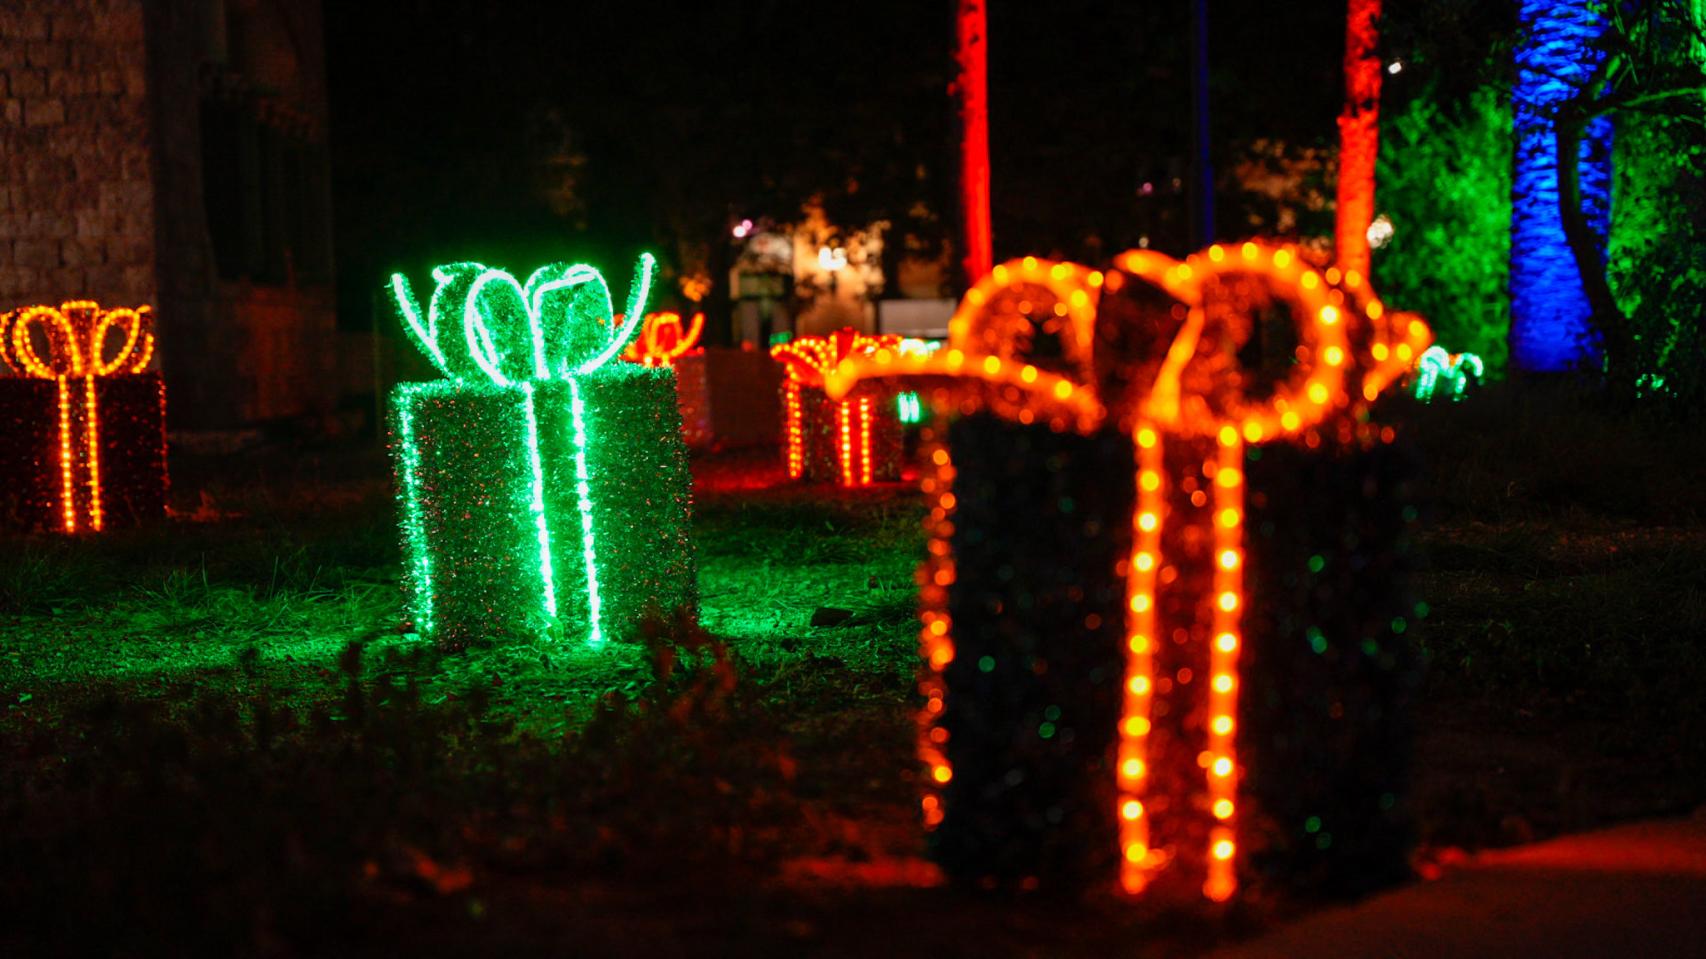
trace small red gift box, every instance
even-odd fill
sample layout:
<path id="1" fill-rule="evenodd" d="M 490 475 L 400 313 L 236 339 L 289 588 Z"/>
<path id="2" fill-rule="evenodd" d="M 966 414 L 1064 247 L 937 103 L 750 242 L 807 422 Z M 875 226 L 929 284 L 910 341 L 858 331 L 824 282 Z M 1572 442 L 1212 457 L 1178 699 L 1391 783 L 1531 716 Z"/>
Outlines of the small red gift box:
<path id="1" fill-rule="evenodd" d="M 71 301 L 57 307 L 33 306 L 0 315 L 0 358 L 13 374 L 0 377 L 0 526 L 73 532 L 98 531 L 116 525 L 134 524 L 163 514 L 167 489 L 164 385 L 158 373 L 144 371 L 153 356 L 150 308 L 103 310 L 92 301 Z"/>
<path id="2" fill-rule="evenodd" d="M 844 360 L 881 351 L 899 352 L 902 338 L 895 335 L 868 336 L 847 327 L 825 337 L 805 336 L 772 348 L 772 355 L 782 362 L 785 374 L 782 396 L 784 453 L 789 478 L 824 482 L 833 481 L 844 487 L 864 486 L 878 480 L 898 480 L 904 440 L 891 388 L 868 388 L 838 401 L 830 399 L 823 390 L 825 378 Z"/>

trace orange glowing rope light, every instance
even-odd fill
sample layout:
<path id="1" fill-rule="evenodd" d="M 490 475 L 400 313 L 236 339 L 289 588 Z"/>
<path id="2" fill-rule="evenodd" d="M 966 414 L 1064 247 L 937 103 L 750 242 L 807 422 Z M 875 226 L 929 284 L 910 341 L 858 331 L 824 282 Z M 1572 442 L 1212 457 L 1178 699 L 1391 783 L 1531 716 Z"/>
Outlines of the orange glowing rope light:
<path id="1" fill-rule="evenodd" d="M 99 448 L 99 421 L 94 376 L 84 377 L 85 408 L 86 412 L 84 427 L 86 443 L 89 498 L 88 510 L 91 527 L 96 531 L 103 529 L 103 515 L 101 499 Z"/>
<path id="2" fill-rule="evenodd" d="M 62 303 L 59 307 L 35 305 L 0 315 L 0 361 L 26 376 L 56 381 L 61 483 L 61 518 L 65 532 L 76 532 L 78 521 L 76 496 L 77 446 L 73 439 L 70 378 L 83 378 L 83 418 L 88 525 L 98 532 L 104 525 L 99 447 L 100 424 L 95 379 L 119 373 L 140 373 L 151 359 L 154 346 L 151 307 L 102 310 L 95 301 L 77 300 Z M 105 355 L 107 341 L 115 326 L 123 336 L 117 352 L 109 360 Z M 34 339 L 38 333 L 46 345 L 46 358 L 39 352 Z"/>
<path id="3" fill-rule="evenodd" d="M 1013 420 L 1088 433 L 1112 423 L 1130 431 L 1134 442 L 1137 496 L 1132 553 L 1127 559 L 1127 665 L 1115 771 L 1122 888 L 1136 894 L 1175 857 L 1149 845 L 1148 736 L 1153 727 L 1154 657 L 1160 626 L 1156 587 L 1168 510 L 1163 448 L 1168 437 L 1216 443 L 1202 474 L 1213 479 L 1212 505 L 1200 512 L 1215 558 L 1211 594 L 1197 602 L 1197 622 L 1211 639 L 1203 807 L 1209 813 L 1203 894 L 1224 901 L 1237 889 L 1236 862 L 1238 657 L 1242 647 L 1245 445 L 1278 439 L 1319 441 L 1311 431 L 1331 418 L 1346 421 L 1390 384 L 1432 335 L 1421 319 L 1388 313 L 1355 270 L 1322 275 L 1290 248 L 1244 243 L 1235 250 L 1217 244 L 1181 263 L 1152 251 L 1132 251 L 1116 258 L 1114 275 L 1030 258 L 997 266 L 969 292 L 950 322 L 947 348 L 927 357 L 882 350 L 843 359 L 825 380 L 830 398 L 841 399 L 862 380 L 902 378 L 929 398 L 938 416 L 986 410 Z M 930 545 L 920 573 L 924 698 L 919 753 L 936 788 L 953 778 L 940 723 L 946 690 L 941 673 L 954 657 L 946 589 L 954 582 L 952 464 L 947 449 L 927 439 Z M 1096 306 L 1102 287 L 1118 290 L 1127 275 L 1149 282 L 1185 305 L 1184 319 L 1137 398 L 1105 407 L 1094 361 Z M 1249 397 L 1236 361 L 1238 318 L 1204 296 L 1206 285 L 1230 274 L 1262 277 L 1301 321 L 1295 369 L 1265 400 Z M 1020 299 L 1017 311 L 1001 304 L 1036 288 L 1056 301 L 1066 376 L 1015 359 L 1029 343 L 1032 301 Z M 926 825 L 935 826 L 945 814 L 939 790 L 923 797 Z"/>
<path id="4" fill-rule="evenodd" d="M 871 397 L 860 397 L 858 403 L 859 429 L 858 427 L 859 451 L 860 485 L 870 485 L 873 478 L 871 439 L 872 418 L 871 413 Z"/>
<path id="5" fill-rule="evenodd" d="M 65 532 L 74 532 L 76 528 L 76 512 L 74 496 L 74 450 L 72 441 L 71 418 L 68 387 L 65 376 L 56 376 L 61 480 L 61 511 Z"/>
<path id="6" fill-rule="evenodd" d="M 847 405 L 854 401 L 850 401 L 836 405 L 836 415 L 839 427 L 839 461 L 843 486 L 855 485 L 851 432 L 851 413 Z"/>
<path id="7" fill-rule="evenodd" d="M 785 400 L 785 420 L 787 467 L 789 479 L 799 479 L 804 473 L 804 451 L 802 399 L 800 394 L 801 386 L 797 381 L 790 379 L 784 382 Z"/>
<path id="8" fill-rule="evenodd" d="M 805 429 L 802 390 L 806 388 L 823 389 L 827 375 L 842 363 L 856 357 L 878 355 L 893 357 L 903 350 L 902 338 L 894 334 L 867 335 L 846 327 L 827 336 L 804 336 L 771 348 L 771 356 L 782 363 L 785 376 L 784 391 L 786 460 L 790 479 L 799 479 L 805 472 Z M 873 482 L 872 437 L 873 416 L 869 398 L 835 400 L 838 471 L 842 487 L 869 485 Z"/>
<path id="9" fill-rule="evenodd" d="M 648 367 L 672 367 L 677 359 L 698 345 L 705 318 L 703 313 L 695 313 L 684 327 L 680 314 L 672 312 L 646 314 L 635 340 L 631 341 L 622 354 L 624 360 Z M 622 318 L 619 314 L 615 322 L 620 325 Z"/>

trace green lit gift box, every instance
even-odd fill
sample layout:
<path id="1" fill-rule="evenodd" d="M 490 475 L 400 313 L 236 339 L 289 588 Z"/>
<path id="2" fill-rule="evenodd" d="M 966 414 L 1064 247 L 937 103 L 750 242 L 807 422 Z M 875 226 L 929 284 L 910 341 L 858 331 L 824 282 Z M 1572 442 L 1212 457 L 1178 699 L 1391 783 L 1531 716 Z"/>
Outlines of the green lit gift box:
<path id="1" fill-rule="evenodd" d="M 391 286 L 408 330 L 445 380 L 399 385 L 392 396 L 393 447 L 401 502 L 409 616 L 416 632 L 447 645 L 461 645 L 484 638 L 547 636 L 594 645 L 632 635 L 647 618 L 691 614 L 696 605 L 695 564 L 688 526 L 691 484 L 671 371 L 615 361 L 641 320 L 654 261 L 643 256 L 622 326 L 617 327 L 607 285 L 599 271 L 585 265 L 549 264 L 522 283 L 503 271 L 463 262 L 434 269 L 436 287 L 424 315 L 405 278 L 394 275 Z"/>

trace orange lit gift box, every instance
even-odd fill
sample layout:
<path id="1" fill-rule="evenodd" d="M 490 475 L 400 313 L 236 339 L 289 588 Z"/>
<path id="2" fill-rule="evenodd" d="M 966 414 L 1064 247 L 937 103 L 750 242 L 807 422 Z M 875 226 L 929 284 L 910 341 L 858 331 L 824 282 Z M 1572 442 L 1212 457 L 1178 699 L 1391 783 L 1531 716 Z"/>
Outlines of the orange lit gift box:
<path id="1" fill-rule="evenodd" d="M 154 350 L 150 307 L 103 309 L 91 301 L 69 301 L 57 307 L 31 306 L 0 315 L 0 359 L 9 373 L 0 376 L 0 526 L 76 533 L 132 524 L 163 515 L 166 494 L 165 393 L 160 374 L 146 371 Z"/>
<path id="2" fill-rule="evenodd" d="M 837 401 L 824 393 L 825 375 L 849 359 L 871 355 L 880 350 L 899 352 L 902 338 L 893 334 L 870 336 L 846 327 L 826 336 L 803 336 L 771 348 L 771 354 L 783 365 L 783 453 L 788 477 L 849 487 L 870 485 L 874 481 L 899 479 L 904 440 L 893 391 L 877 386 Z"/>
<path id="3" fill-rule="evenodd" d="M 1228 900 L 1243 883 L 1314 892 L 1358 891 L 1404 875 L 1409 841 L 1402 801 L 1417 658 L 1410 627 L 1425 611 L 1408 595 L 1409 457 L 1369 415 L 1373 404 L 1428 343 L 1422 321 L 1388 313 L 1361 276 L 1314 268 L 1293 249 L 1247 245 L 1211 248 L 1180 263 L 1144 250 L 1121 255 L 1107 273 L 1029 258 L 1001 265 L 969 291 L 951 323 L 948 347 L 927 358 L 883 348 L 842 361 L 827 379 L 827 395 L 845 401 L 876 383 L 918 390 L 940 426 L 924 447 L 931 538 L 922 571 L 922 810 L 934 857 L 954 880 L 984 885 L 1077 889 L 1106 885 L 1171 901 Z"/>

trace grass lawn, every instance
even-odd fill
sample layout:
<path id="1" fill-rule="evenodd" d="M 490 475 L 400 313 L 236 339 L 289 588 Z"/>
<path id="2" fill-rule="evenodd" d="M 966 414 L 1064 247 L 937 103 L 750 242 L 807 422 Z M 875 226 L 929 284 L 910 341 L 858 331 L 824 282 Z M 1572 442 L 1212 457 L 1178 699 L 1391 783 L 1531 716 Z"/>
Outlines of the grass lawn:
<path id="1" fill-rule="evenodd" d="M 398 550 L 383 450 L 294 447 L 174 460 L 174 520 L 157 528 L 90 539 L 12 538 L 0 545 L 0 891 L 14 919 L 0 927 L 0 955 L 213 951 L 281 955 L 444 953 L 987 955 L 1186 955 L 1279 919 L 1299 904 L 1248 903 L 1222 924 L 1104 901 L 990 900 L 941 888 L 922 854 L 913 784 L 914 565 L 922 551 L 922 497 L 909 485 L 847 495 L 782 485 L 766 459 L 728 455 L 695 462 L 702 628 L 660 628 L 650 644 L 590 654 L 542 646 L 440 653 L 399 632 Z M 1424 874 L 1446 849 L 1512 843 L 1632 818 L 1690 811 L 1706 799 L 1706 432 L 1597 413 L 1565 391 L 1495 388 L 1461 405 L 1411 409 L 1408 431 L 1428 462 L 1424 646 L 1431 656 L 1415 793 Z"/>

